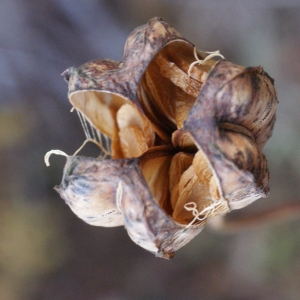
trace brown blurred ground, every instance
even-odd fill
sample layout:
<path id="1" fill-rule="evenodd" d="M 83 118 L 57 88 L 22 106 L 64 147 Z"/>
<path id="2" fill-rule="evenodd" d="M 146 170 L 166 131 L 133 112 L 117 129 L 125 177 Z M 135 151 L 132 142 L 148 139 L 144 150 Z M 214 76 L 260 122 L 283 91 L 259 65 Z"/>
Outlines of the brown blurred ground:
<path id="1" fill-rule="evenodd" d="M 1 0 L 0 6 L 0 198 L 0 300 L 36 300 L 70 300 L 173 299 L 300 299 L 300 219 L 271 226 L 260 227 L 234 234 L 222 234 L 206 229 L 194 240 L 177 253 L 173 261 L 160 260 L 132 243 L 123 228 L 98 228 L 90 226 L 77 219 L 51 187 L 60 183 L 65 158 L 51 156 L 51 167 L 45 168 L 43 155 L 50 149 L 60 149 L 71 155 L 83 141 L 84 135 L 76 115 L 71 113 L 67 97 L 67 86 L 60 74 L 68 67 L 77 66 L 96 58 L 108 58 L 120 60 L 124 43 L 130 32 L 154 16 L 162 16 L 200 49 L 211 51 L 219 49 L 228 60 L 247 66 L 261 65 L 275 80 L 279 100 L 278 117 L 273 137 L 265 149 L 271 174 L 271 197 L 257 202 L 238 214 L 260 211 L 284 202 L 291 203 L 300 200 L 300 6 L 299 0 L 209 1 L 184 0 L 172 1 L 106 0 L 72 1 L 68 0 L 32 1 Z M 96 152 L 92 145 L 83 150 L 90 154 Z"/>

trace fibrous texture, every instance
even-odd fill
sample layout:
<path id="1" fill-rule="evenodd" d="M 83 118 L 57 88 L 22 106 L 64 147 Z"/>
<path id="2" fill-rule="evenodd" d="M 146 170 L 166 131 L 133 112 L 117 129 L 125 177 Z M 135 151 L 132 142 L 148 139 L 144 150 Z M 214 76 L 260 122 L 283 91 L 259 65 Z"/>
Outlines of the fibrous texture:
<path id="1" fill-rule="evenodd" d="M 98 158 L 68 156 L 61 185 L 56 188 L 62 197 L 76 214 L 89 224 L 101 226 L 115 226 L 124 225 L 133 241 L 160 257 L 171 258 L 175 252 L 199 233 L 210 218 L 245 206 L 259 198 L 267 196 L 269 191 L 269 177 L 266 159 L 262 152 L 263 147 L 271 135 L 274 124 L 277 101 L 273 81 L 261 67 L 245 68 L 226 61 L 219 52 L 201 53 L 172 27 L 160 18 L 153 18 L 146 24 L 134 30 L 126 41 L 122 62 L 100 59 L 89 62 L 77 68 L 70 68 L 63 73 L 69 84 L 69 100 L 78 112 L 87 136 L 99 144 L 101 153 Z"/>

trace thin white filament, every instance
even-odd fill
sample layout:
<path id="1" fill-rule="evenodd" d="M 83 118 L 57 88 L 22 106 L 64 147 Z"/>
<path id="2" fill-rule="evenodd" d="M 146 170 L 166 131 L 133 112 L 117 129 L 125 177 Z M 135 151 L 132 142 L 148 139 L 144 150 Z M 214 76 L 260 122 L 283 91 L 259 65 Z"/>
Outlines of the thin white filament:
<path id="1" fill-rule="evenodd" d="M 90 141 L 94 141 L 95 144 L 99 146 L 102 151 L 104 155 L 103 156 L 104 159 L 111 155 L 111 149 L 110 140 L 105 134 L 101 133 L 90 124 L 86 119 L 83 114 L 76 110 L 80 120 L 83 129 L 86 137 L 86 140 L 80 148 L 76 151 L 74 155 L 75 155 L 83 148 L 86 143 Z M 71 111 L 73 111 L 75 107 L 73 107 Z"/>
<path id="2" fill-rule="evenodd" d="M 83 129 L 86 136 L 86 138 L 90 138 L 90 137 L 87 126 L 86 126 L 87 124 L 85 120 L 85 119 L 78 110 L 76 110 L 78 115 Z"/>
<path id="3" fill-rule="evenodd" d="M 190 64 L 188 71 L 188 76 L 191 76 L 191 69 L 197 64 L 203 65 L 207 61 L 214 57 L 222 57 L 220 58 L 225 59 L 223 55 L 221 54 L 219 50 L 211 52 L 203 52 L 206 54 L 210 54 L 207 56 L 202 60 L 198 57 L 197 50 L 197 49 L 195 46 L 193 51 L 194 55 L 194 56 L 196 60 L 196 61 Z"/>
<path id="4" fill-rule="evenodd" d="M 90 132 L 89 131 L 89 127 L 85 117 L 82 116 L 83 122 L 86 129 L 87 134 L 87 138 L 91 138 Z"/>
<path id="5" fill-rule="evenodd" d="M 196 220 L 201 221 L 205 220 L 208 216 L 213 214 L 215 211 L 217 207 L 217 206 L 221 204 L 221 200 L 219 201 L 215 201 L 209 206 L 203 209 L 203 210 L 199 212 L 197 208 L 197 206 L 195 202 L 190 202 L 185 204 L 184 207 L 187 211 L 191 211 L 194 217 L 194 219 L 185 227 L 187 228 L 191 226 Z M 199 217 L 202 215 L 204 215 L 203 217 Z"/>
<path id="6" fill-rule="evenodd" d="M 76 156 L 83 148 L 86 144 L 88 142 L 92 142 L 98 146 L 105 154 L 106 155 L 110 155 L 110 154 L 100 143 L 95 140 L 91 138 L 87 138 L 89 139 L 86 139 L 82 145 L 80 147 L 73 155 L 74 156 Z"/>
<path id="7" fill-rule="evenodd" d="M 121 202 L 123 195 L 123 187 L 121 182 L 121 180 L 118 184 L 116 192 L 116 204 L 118 209 L 120 213 L 122 213 L 121 206 Z"/>
<path id="8" fill-rule="evenodd" d="M 86 144 L 88 142 L 92 142 L 96 144 L 105 154 L 105 156 L 110 155 L 110 154 L 100 143 L 96 141 L 91 138 L 87 139 L 86 139 L 82 145 L 80 147 L 72 156 L 76 156 L 82 149 Z M 46 166 L 50 166 L 50 164 L 49 159 L 52 154 L 61 155 L 66 157 L 70 157 L 66 153 L 60 150 L 50 150 L 45 154 L 44 159 Z"/>
<path id="9" fill-rule="evenodd" d="M 95 135 L 96 131 L 93 126 L 92 128 L 91 126 L 92 137 L 94 140 L 100 142 L 97 140 L 96 133 Z"/>
<path id="10" fill-rule="evenodd" d="M 44 159 L 46 166 L 50 166 L 50 164 L 49 159 L 52 154 L 61 155 L 68 157 L 70 156 L 68 155 L 64 152 L 60 150 L 51 150 L 49 151 L 45 154 Z"/>

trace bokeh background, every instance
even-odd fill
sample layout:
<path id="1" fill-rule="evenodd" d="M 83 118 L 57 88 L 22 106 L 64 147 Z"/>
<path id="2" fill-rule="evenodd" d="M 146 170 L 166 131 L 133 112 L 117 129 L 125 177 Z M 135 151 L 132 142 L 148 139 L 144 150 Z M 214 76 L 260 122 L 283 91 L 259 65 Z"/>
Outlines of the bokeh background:
<path id="1" fill-rule="evenodd" d="M 71 155 L 85 139 L 77 114 L 70 113 L 71 106 L 67 98 L 67 85 L 60 75 L 67 67 L 80 65 L 95 58 L 110 58 L 120 61 L 125 40 L 132 30 L 155 16 L 162 16 L 199 49 L 211 51 L 219 49 L 228 60 L 247 66 L 261 65 L 275 80 L 279 102 L 275 132 L 265 149 L 271 174 L 271 194 L 269 198 L 260 200 L 236 214 L 241 216 L 267 210 L 283 203 L 300 203 L 300 135 L 300 0 L 205 1 L 195 0 L 162 1 L 122 0 L 77 0 L 0 0 L 0 217 L 0 299 L 7 300 L 70 300 L 177 299 L 274 299 L 300 299 L 300 218 L 226 233 L 207 228 L 189 244 L 177 252 L 174 259 L 170 261 L 157 258 L 134 244 L 122 227 L 110 229 L 90 226 L 77 219 L 52 187 L 60 183 L 65 157 L 51 156 L 51 166 L 47 168 L 42 158 L 49 149 L 60 149 Z M 96 150 L 90 145 L 83 150 L 92 155 Z"/>

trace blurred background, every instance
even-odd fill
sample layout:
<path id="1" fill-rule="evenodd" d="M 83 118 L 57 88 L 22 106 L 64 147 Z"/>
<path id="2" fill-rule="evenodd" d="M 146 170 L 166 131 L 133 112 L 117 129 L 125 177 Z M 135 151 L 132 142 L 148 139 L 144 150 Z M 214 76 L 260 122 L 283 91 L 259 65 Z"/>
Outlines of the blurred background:
<path id="1" fill-rule="evenodd" d="M 300 299 L 300 218 L 238 231 L 224 233 L 207 228 L 190 243 L 176 253 L 175 258 L 170 261 L 157 258 L 133 243 L 123 228 L 104 228 L 88 226 L 74 215 L 52 187 L 60 184 L 65 157 L 51 156 L 51 166 L 47 168 L 44 163 L 44 154 L 51 149 L 60 149 L 71 155 L 84 141 L 84 134 L 76 114 L 70 112 L 71 107 L 67 97 L 67 86 L 60 74 L 69 66 L 78 66 L 92 59 L 105 58 L 120 60 L 125 40 L 132 30 L 155 16 L 161 16 L 201 50 L 213 51 L 218 50 L 230 61 L 247 66 L 261 65 L 275 80 L 279 102 L 275 131 L 264 151 L 268 159 L 271 176 L 271 196 L 267 199 L 261 199 L 242 211 L 235 212 L 241 216 L 267 210 L 283 203 L 300 203 L 300 135 L 300 0 L 205 1 L 195 0 L 162 1 L 118 0 L 49 0 L 0 0 L 0 7 L 0 239 L 0 299 L 7 300 L 59 300 L 192 299 Z M 96 150 L 90 144 L 84 151 L 92 153 Z"/>

